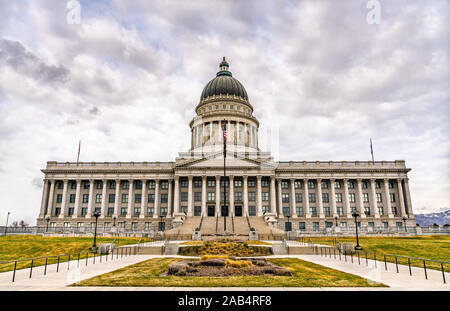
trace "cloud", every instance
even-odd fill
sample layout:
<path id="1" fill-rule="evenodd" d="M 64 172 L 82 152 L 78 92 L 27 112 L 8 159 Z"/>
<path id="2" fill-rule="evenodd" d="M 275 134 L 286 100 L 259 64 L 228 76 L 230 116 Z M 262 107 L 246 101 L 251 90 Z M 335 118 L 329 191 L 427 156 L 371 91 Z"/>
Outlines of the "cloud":
<path id="1" fill-rule="evenodd" d="M 38 179 L 47 160 L 73 161 L 77 158 L 78 143 L 81 138 L 81 161 L 174 161 L 178 151 L 187 151 L 190 143 L 190 123 L 204 85 L 215 76 L 222 56 L 226 56 L 233 74 L 245 87 L 260 123 L 260 132 L 275 128 L 279 129 L 278 160 L 370 160 L 369 137 L 373 140 L 376 160 L 405 159 L 412 170 L 409 175 L 414 208 L 432 210 L 450 205 L 450 154 L 449 57 L 449 3 L 443 0 L 399 1 L 382 1 L 381 25 L 370 25 L 366 23 L 367 1 L 209 1 L 81 1 L 81 24 L 67 24 L 65 1 L 39 0 L 26 2 L 1 2 L 0 14 L 0 197 L 22 218 L 33 224 L 39 208 L 42 183 Z M 29 186 L 33 185 L 26 197 L 21 191 Z M 0 213 L 5 214 L 5 207 L 0 207 Z"/>

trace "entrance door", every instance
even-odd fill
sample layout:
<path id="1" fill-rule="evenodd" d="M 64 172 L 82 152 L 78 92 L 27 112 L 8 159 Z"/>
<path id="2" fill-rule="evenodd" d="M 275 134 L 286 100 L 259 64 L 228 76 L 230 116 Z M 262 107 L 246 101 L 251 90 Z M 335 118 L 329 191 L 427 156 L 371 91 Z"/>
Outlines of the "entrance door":
<path id="1" fill-rule="evenodd" d="M 213 206 L 208 206 L 208 211 L 207 209 L 208 215 L 208 216 L 213 217 L 215 216 L 215 207 Z"/>
<path id="2" fill-rule="evenodd" d="M 165 222 L 159 222 L 158 225 L 158 231 L 165 231 Z"/>
<path id="3" fill-rule="evenodd" d="M 290 222 L 285 222 L 285 231 L 288 232 L 292 231 L 292 223 Z"/>
<path id="4" fill-rule="evenodd" d="M 235 206 L 235 216 L 242 216 L 242 206 Z"/>
<path id="5" fill-rule="evenodd" d="M 228 216 L 228 206 L 222 206 L 221 212 L 221 216 Z"/>

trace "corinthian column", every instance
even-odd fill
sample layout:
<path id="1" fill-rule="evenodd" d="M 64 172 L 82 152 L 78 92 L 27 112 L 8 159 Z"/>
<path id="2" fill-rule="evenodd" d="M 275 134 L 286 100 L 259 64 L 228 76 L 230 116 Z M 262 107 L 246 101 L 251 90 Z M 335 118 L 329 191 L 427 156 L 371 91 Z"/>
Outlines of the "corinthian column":
<path id="1" fill-rule="evenodd" d="M 158 217 L 160 214 L 160 192 L 159 194 L 160 186 L 160 181 L 159 179 L 155 179 L 155 192 L 154 205 L 154 209 L 153 218 L 158 218 Z"/>
<path id="2" fill-rule="evenodd" d="M 180 204 L 179 197 L 179 176 L 174 176 L 174 211 L 172 212 L 177 213 L 181 212 L 180 211 L 179 204 Z"/>
<path id="3" fill-rule="evenodd" d="M 46 205 L 48 198 L 48 180 L 46 179 L 44 179 L 43 187 L 43 191 L 41 201 L 41 207 L 40 211 L 39 218 L 43 218 L 45 217 L 46 209 Z"/>
<path id="4" fill-rule="evenodd" d="M 248 176 L 243 176 L 243 196 L 244 210 L 244 214 L 248 215 L 249 212 L 248 207 L 248 183 L 247 185 L 248 180 Z"/>
<path id="5" fill-rule="evenodd" d="M 318 203 L 319 214 L 319 218 L 325 218 L 324 212 L 323 209 L 322 192 L 322 184 L 321 186 L 322 179 L 317 179 L 317 197 L 316 199 Z"/>
<path id="6" fill-rule="evenodd" d="M 276 197 L 275 180 L 275 176 L 271 176 L 270 179 L 270 209 L 271 213 L 277 213 L 276 204 Z"/>
<path id="7" fill-rule="evenodd" d="M 169 178 L 168 181 L 168 191 L 167 208 L 167 213 L 166 218 L 171 218 L 172 214 L 172 179 Z M 155 199 L 156 201 L 156 198 Z"/>
<path id="8" fill-rule="evenodd" d="M 257 178 L 257 214 L 258 216 L 262 216 L 262 195 L 261 182 L 262 176 L 258 175 Z"/>
<path id="9" fill-rule="evenodd" d="M 129 181 L 129 185 L 128 202 L 128 207 L 127 211 L 126 218 L 131 218 L 132 214 L 132 211 L 134 204 L 133 196 L 134 192 L 134 180 L 130 179 Z"/>
<path id="10" fill-rule="evenodd" d="M 292 218 L 297 218 L 296 208 L 295 191 L 295 179 L 293 178 L 291 179 L 290 180 L 290 188 L 291 192 L 290 195 L 291 199 L 290 202 L 291 208 L 290 206 L 291 211 L 290 216 L 291 214 Z"/>
<path id="11" fill-rule="evenodd" d="M 402 186 L 402 181 L 401 179 L 397 179 L 398 195 L 401 212 L 401 216 L 407 216 L 407 214 L 405 208 L 404 196 Z"/>
<path id="12" fill-rule="evenodd" d="M 409 217 L 413 216 L 413 214 L 411 198 L 409 186 L 409 180 L 410 179 L 406 178 L 404 180 L 406 199 L 406 210 L 408 214 Z"/>
<path id="13" fill-rule="evenodd" d="M 358 194 L 357 201 L 357 208 L 360 214 L 361 219 L 362 218 L 366 218 L 366 215 L 364 209 L 364 203 L 362 189 L 362 180 L 363 179 L 359 178 L 357 180 L 357 196 Z"/>
<path id="14" fill-rule="evenodd" d="M 147 201 L 148 203 L 147 194 L 147 181 L 146 179 L 142 179 L 141 183 L 142 183 L 141 202 L 141 212 L 139 216 L 139 218 L 144 218 L 146 213 Z"/>
<path id="15" fill-rule="evenodd" d="M 337 216 L 336 203 L 335 185 L 335 179 L 330 179 L 330 188 L 331 194 L 329 200 L 330 198 L 331 213 L 332 211 L 333 218 Z"/>
<path id="16" fill-rule="evenodd" d="M 229 176 L 229 204 L 230 208 L 229 209 L 232 216 L 233 214 L 233 217 L 235 213 L 234 212 L 234 176 Z"/>
<path id="17" fill-rule="evenodd" d="M 68 180 L 64 180 L 63 189 L 63 193 L 61 207 L 61 211 L 59 215 L 59 218 L 64 218 L 65 214 L 66 207 L 67 203 L 67 199 L 68 185 Z"/>
<path id="18" fill-rule="evenodd" d="M 94 179 L 90 179 L 89 182 L 89 190 L 88 205 L 88 209 L 87 213 L 85 217 L 90 219 L 93 211 L 94 201 L 94 197 L 93 199 L 94 193 L 95 181 Z"/>
<path id="19" fill-rule="evenodd" d="M 108 180 L 104 179 L 102 181 L 102 192 L 101 209 L 101 213 L 100 218 L 105 218 L 105 216 L 107 213 L 107 203 L 108 205 L 107 196 L 107 181 Z"/>
<path id="20" fill-rule="evenodd" d="M 121 181 L 120 179 L 116 179 L 115 182 L 115 196 L 114 205 L 114 209 L 113 218 L 114 216 L 117 218 L 119 212 L 120 196 L 120 191 Z"/>
<path id="21" fill-rule="evenodd" d="M 344 215 L 348 218 L 352 218 L 352 216 L 350 210 L 349 194 L 348 185 L 348 179 L 343 179 L 344 193 Z"/>
<path id="22" fill-rule="evenodd" d="M 52 216 L 52 210 L 53 206 L 54 194 L 55 181 L 56 180 L 52 179 L 50 181 L 50 190 L 48 202 L 47 209 L 47 216 Z"/>
<path id="23" fill-rule="evenodd" d="M 374 178 L 370 179 L 371 195 L 370 204 L 373 214 L 375 218 L 379 218 L 380 217 L 377 204 L 376 192 L 375 185 L 375 180 Z"/>
<path id="24" fill-rule="evenodd" d="M 304 196 L 303 200 L 303 204 L 305 211 L 305 217 L 307 218 L 311 218 L 310 208 L 309 203 L 309 198 L 308 179 L 304 179 L 303 184 L 303 194 Z M 294 200 L 296 199 L 294 198 L 293 198 Z"/>
<path id="25" fill-rule="evenodd" d="M 193 189 L 193 176 L 188 176 L 188 207 L 187 216 L 192 216 L 193 214 L 193 195 L 192 191 L 193 193 L 192 187 Z"/>
<path id="26" fill-rule="evenodd" d="M 207 193 L 206 187 L 207 183 L 207 178 L 206 176 L 202 176 L 202 190 L 201 205 L 202 215 L 206 215 L 207 213 L 206 209 Z"/>
<path id="27" fill-rule="evenodd" d="M 384 179 L 384 192 L 385 202 L 386 202 L 385 206 L 387 209 L 387 213 L 389 218 L 393 218 L 394 216 L 392 212 L 391 201 L 390 203 L 389 186 L 389 179 Z"/>
<path id="28" fill-rule="evenodd" d="M 216 178 L 216 215 L 218 215 L 219 214 L 221 209 L 220 204 L 221 200 L 220 183 L 220 176 L 217 175 Z"/>

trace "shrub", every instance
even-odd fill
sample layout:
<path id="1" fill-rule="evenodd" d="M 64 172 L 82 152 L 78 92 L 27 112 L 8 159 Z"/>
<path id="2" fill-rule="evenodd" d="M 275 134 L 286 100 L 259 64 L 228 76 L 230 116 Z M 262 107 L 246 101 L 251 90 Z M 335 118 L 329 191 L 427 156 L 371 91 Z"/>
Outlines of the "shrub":
<path id="1" fill-rule="evenodd" d="M 225 261 L 226 267 L 230 267 L 239 268 L 248 267 L 252 266 L 252 262 L 251 261 L 243 260 L 232 260 L 228 259 Z"/>
<path id="2" fill-rule="evenodd" d="M 215 259 L 227 259 L 230 257 L 227 255 L 204 255 L 200 258 L 201 262 L 202 260 Z"/>

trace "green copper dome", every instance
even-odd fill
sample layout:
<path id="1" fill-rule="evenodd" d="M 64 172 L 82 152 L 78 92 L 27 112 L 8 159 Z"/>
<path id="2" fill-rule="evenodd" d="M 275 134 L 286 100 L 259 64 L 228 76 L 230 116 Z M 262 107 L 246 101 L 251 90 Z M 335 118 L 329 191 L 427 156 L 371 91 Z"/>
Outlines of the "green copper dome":
<path id="1" fill-rule="evenodd" d="M 232 73 L 228 70 L 229 64 L 225 60 L 225 56 L 222 61 L 219 65 L 220 69 L 215 78 L 208 82 L 206 86 L 205 86 L 201 95 L 201 100 L 214 95 L 235 95 L 243 98 L 248 101 L 248 97 L 245 89 L 241 83 L 236 79 L 232 77 Z"/>

